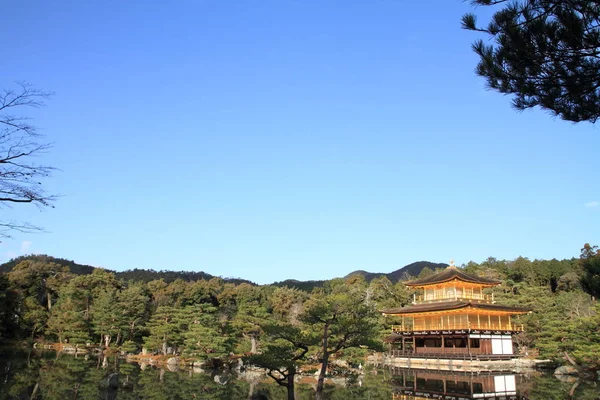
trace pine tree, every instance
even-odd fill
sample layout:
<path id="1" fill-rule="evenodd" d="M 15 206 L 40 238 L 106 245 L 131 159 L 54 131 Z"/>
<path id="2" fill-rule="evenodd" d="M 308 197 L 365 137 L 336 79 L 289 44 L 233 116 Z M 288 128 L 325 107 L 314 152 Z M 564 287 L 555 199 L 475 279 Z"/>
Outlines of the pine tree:
<path id="1" fill-rule="evenodd" d="M 17 329 L 17 295 L 10 287 L 8 279 L 4 274 L 0 274 L 0 341 L 8 337 L 15 336 Z"/>
<path id="2" fill-rule="evenodd" d="M 301 325 L 293 325 L 289 323 L 281 322 L 271 324 L 264 324 L 262 328 L 270 340 L 262 351 L 258 354 L 254 354 L 245 358 L 246 363 L 266 369 L 268 375 L 276 381 L 276 383 L 287 388 L 287 396 L 288 400 L 295 400 L 295 377 L 298 372 L 300 365 L 309 351 L 310 346 L 317 344 L 320 336 L 302 329 Z"/>
<path id="3" fill-rule="evenodd" d="M 164 355 L 168 354 L 168 347 L 177 349 L 183 343 L 184 339 L 183 334 L 187 331 L 189 326 L 194 321 L 194 312 L 193 307 L 180 308 L 168 306 L 159 306 L 147 324 L 149 332 L 149 336 L 144 338 L 145 345 L 150 349 L 159 351 Z"/>
<path id="4" fill-rule="evenodd" d="M 60 343 L 69 343 L 78 344 L 85 343 L 90 341 L 89 324 L 84 315 L 84 311 L 80 303 L 74 298 L 67 295 L 60 297 L 52 311 L 48 320 L 48 332 L 57 336 Z"/>
<path id="5" fill-rule="evenodd" d="M 317 399 L 321 398 L 323 394 L 324 381 L 330 356 L 335 354 L 344 349 L 363 346 L 376 349 L 381 347 L 381 343 L 378 339 L 379 333 L 378 319 L 379 315 L 376 311 L 373 304 L 366 300 L 366 288 L 361 285 L 354 287 L 340 280 L 333 280 L 322 290 L 316 291 L 306 303 L 304 312 L 300 317 L 301 321 L 310 325 L 314 332 L 319 334 L 321 342 L 320 349 L 320 356 L 322 363 L 317 385 Z"/>
<path id="6" fill-rule="evenodd" d="M 488 87 L 501 93 L 514 95 L 513 106 L 519 110 L 538 106 L 566 120 L 576 122 L 584 121 L 595 122 L 600 116 L 600 29 L 598 24 L 600 20 L 600 3 L 596 0 L 472 0 L 476 6 L 501 7 L 493 16 L 486 27 L 478 26 L 475 14 L 463 15 L 462 24 L 465 29 L 487 33 L 495 43 L 490 45 L 488 40 L 478 40 L 472 47 L 481 59 L 476 69 L 477 74 L 485 78 Z"/>
<path id="7" fill-rule="evenodd" d="M 133 341 L 138 338 L 146 323 L 150 317 L 150 296 L 143 284 L 130 283 L 127 288 L 120 291 L 117 295 L 118 303 L 117 307 L 121 313 L 120 321 L 123 334 L 127 340 Z"/>
<path id="8" fill-rule="evenodd" d="M 581 283 L 585 291 L 596 298 L 600 298 L 600 249 L 596 246 L 592 246 L 586 243 L 582 249 L 581 249 L 580 264 L 583 270 L 583 275 L 581 279 Z"/>
<path id="9" fill-rule="evenodd" d="M 209 358 L 219 358 L 229 353 L 232 348 L 232 339 L 231 335 L 223 334 L 223 322 L 219 322 L 218 309 L 210 305 L 206 305 L 191 306 L 185 307 L 190 316 L 190 323 L 187 325 L 188 329 L 183 334 L 186 353 L 194 355 L 198 355 Z"/>
<path id="10" fill-rule="evenodd" d="M 116 290 L 112 289 L 108 289 L 101 292 L 94 298 L 91 310 L 92 314 L 91 322 L 92 320 L 93 331 L 100 337 L 100 341 L 107 349 L 114 339 L 118 345 L 122 335 L 122 328 L 123 324 L 122 317 L 122 311 L 119 307 L 116 294 Z"/>

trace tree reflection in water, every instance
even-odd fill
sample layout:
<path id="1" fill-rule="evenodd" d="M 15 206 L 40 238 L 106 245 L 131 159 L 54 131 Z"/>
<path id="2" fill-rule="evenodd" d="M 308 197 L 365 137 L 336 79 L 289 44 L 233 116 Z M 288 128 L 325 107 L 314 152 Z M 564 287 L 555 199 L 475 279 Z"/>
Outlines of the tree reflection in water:
<path id="1" fill-rule="evenodd" d="M 207 372 L 188 370 L 170 371 L 145 365 L 131 364 L 115 358 L 109 359 L 62 354 L 2 350 L 0 357 L 0 400 L 11 399 L 81 399 L 130 400 L 147 399 L 151 400 L 182 399 L 277 399 L 286 398 L 285 389 L 273 384 L 271 380 L 254 373 L 237 373 L 226 371 Z M 485 388 L 494 380 L 466 379 L 465 375 L 459 376 L 445 375 L 443 380 L 433 376 L 417 375 L 405 369 L 368 369 L 364 375 L 347 379 L 335 379 L 336 385 L 328 385 L 325 390 L 326 398 L 331 400 L 378 399 L 398 399 L 415 400 L 420 398 L 406 390 L 416 376 L 417 388 L 427 389 L 438 394 L 445 389 L 467 395 L 466 390 Z M 573 383 L 560 381 L 550 375 L 538 374 L 534 376 L 519 375 L 515 377 L 518 395 L 531 400 L 549 400 L 568 399 Z M 599 387 L 593 383 L 582 382 L 576 387 L 573 398 L 585 400 L 598 400 Z M 312 377 L 303 377 L 296 390 L 296 399 L 301 400 L 313 399 L 316 380 Z"/>

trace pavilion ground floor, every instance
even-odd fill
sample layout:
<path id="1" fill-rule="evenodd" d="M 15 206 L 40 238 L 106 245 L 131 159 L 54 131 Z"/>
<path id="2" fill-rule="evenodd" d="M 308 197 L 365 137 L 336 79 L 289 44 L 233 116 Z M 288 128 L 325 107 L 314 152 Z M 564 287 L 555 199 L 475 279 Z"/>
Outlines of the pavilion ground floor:
<path id="1" fill-rule="evenodd" d="M 517 332 L 505 331 L 456 330 L 446 331 L 395 332 L 385 340 L 389 346 L 389 352 L 391 356 L 396 357 L 448 358 L 469 359 L 475 358 L 500 359 L 508 359 L 517 357 L 512 335 Z"/>

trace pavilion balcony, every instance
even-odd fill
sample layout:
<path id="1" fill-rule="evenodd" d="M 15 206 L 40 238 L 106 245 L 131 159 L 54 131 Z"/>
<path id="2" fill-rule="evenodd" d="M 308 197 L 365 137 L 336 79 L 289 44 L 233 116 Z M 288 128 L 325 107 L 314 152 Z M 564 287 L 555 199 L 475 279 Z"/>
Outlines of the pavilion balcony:
<path id="1" fill-rule="evenodd" d="M 395 349 L 388 352 L 391 357 L 406 358 L 446 359 L 469 360 L 489 361 L 496 360 L 507 360 L 522 357 L 517 354 L 492 354 L 482 353 L 480 349 L 454 348 L 430 348 L 418 348 L 417 352 L 410 350 L 399 350 Z"/>
<path id="2" fill-rule="evenodd" d="M 458 292 L 435 291 L 431 291 L 425 295 L 414 295 L 412 304 L 417 304 L 452 301 L 470 301 L 480 303 L 494 303 L 494 296 L 480 293 L 472 293 L 457 291 Z"/>
<path id="3" fill-rule="evenodd" d="M 483 330 L 504 331 L 521 332 L 525 330 L 523 324 L 505 323 L 490 323 L 482 321 L 481 323 L 474 322 L 468 323 L 447 324 L 445 323 L 431 324 L 431 323 L 420 325 L 392 325 L 392 332 L 397 333 L 404 333 L 428 331 L 469 330 Z"/>

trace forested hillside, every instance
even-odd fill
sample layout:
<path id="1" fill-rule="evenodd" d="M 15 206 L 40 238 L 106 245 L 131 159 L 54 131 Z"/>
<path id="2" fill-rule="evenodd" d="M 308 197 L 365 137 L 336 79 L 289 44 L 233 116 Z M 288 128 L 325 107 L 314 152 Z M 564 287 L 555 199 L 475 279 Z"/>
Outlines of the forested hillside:
<path id="1" fill-rule="evenodd" d="M 324 282 L 309 292 L 290 287 L 232 282 L 220 278 L 167 280 L 163 278 L 149 280 L 134 274 L 124 276 L 102 269 L 93 269 L 91 273 L 74 274 L 67 265 L 43 257 L 19 260 L 8 273 L 0 273 L 0 338 L 56 341 L 73 344 L 95 343 L 129 352 L 147 351 L 164 354 L 180 353 L 208 359 L 218 359 L 230 354 L 253 354 L 260 350 L 264 354 L 299 354 L 291 344 L 278 348 L 291 333 L 308 349 L 301 360 L 319 361 L 325 350 L 318 347 L 323 332 L 321 322 L 329 321 L 328 335 L 332 353 L 361 346 L 358 350 L 346 350 L 345 355 L 364 354 L 364 347 L 377 348 L 395 320 L 379 316 L 377 309 L 407 305 L 414 293 L 401 282 L 394 282 L 386 276 L 373 277 L 369 282 L 359 274 Z M 600 368 L 600 306 L 597 299 L 600 294 L 600 253 L 597 248 L 586 245 L 578 258 L 562 260 L 531 260 L 522 257 L 512 260 L 488 259 L 479 263 L 473 261 L 461 267 L 468 273 L 502 280 L 502 285 L 493 289 L 497 302 L 531 308 L 533 313 L 519 317 L 527 331 L 516 339 L 523 354 L 562 362 L 565 352 L 587 368 Z M 435 272 L 425 266 L 418 275 L 422 278 Z M 337 317 L 330 321 L 326 318 L 333 309 Z M 345 324 L 339 325 L 339 315 L 344 315 Z"/>
<path id="2" fill-rule="evenodd" d="M 310 292 L 316 288 L 323 287 L 326 281 L 324 280 L 315 280 L 301 281 L 293 279 L 283 280 L 279 282 L 275 282 L 271 285 L 278 287 L 285 287 L 298 289 L 306 292 Z"/>
<path id="3" fill-rule="evenodd" d="M 125 281 L 129 280 L 147 282 L 154 280 L 161 279 L 168 283 L 181 279 L 187 282 L 199 280 L 210 280 L 216 276 L 200 271 L 175 271 L 163 270 L 159 271 L 136 268 L 119 272 L 106 270 L 115 274 L 116 278 Z M 347 275 L 346 278 L 355 275 L 361 275 L 368 282 L 377 277 L 385 276 L 394 283 L 400 280 L 405 280 L 419 275 L 423 269 L 427 268 L 433 270 L 440 268 L 445 268 L 448 264 L 421 261 L 410 264 L 390 273 L 372 273 L 364 271 L 355 271 Z M 97 267 L 79 264 L 71 260 L 44 255 L 28 255 L 16 258 L 0 265 L 0 272 L 9 272 L 21 262 L 29 260 L 55 264 L 68 267 L 70 272 L 76 275 L 91 274 Z M 318 287 L 322 287 L 326 280 L 311 280 L 303 281 L 292 279 L 272 283 L 273 286 L 295 288 L 309 292 Z M 237 284 L 245 283 L 254 284 L 252 281 L 240 278 L 222 278 L 226 281 Z"/>
<path id="4" fill-rule="evenodd" d="M 90 274 L 94 271 L 95 267 L 87 265 L 79 264 L 71 260 L 44 255 L 28 255 L 26 256 L 21 256 L 10 260 L 0 266 L 0 273 L 5 273 L 9 272 L 17 265 L 24 261 L 32 260 L 47 263 L 54 263 L 63 266 L 69 267 L 70 272 L 77 275 Z"/>
<path id="5" fill-rule="evenodd" d="M 163 270 L 159 271 L 136 268 L 119 272 L 109 270 L 105 270 L 114 273 L 116 278 L 125 281 L 133 280 L 136 281 L 148 282 L 154 280 L 161 279 L 168 283 L 181 279 L 187 282 L 204 279 L 209 280 L 216 276 L 200 271 L 175 271 Z M 16 258 L 0 265 L 0 273 L 6 273 L 12 271 L 13 268 L 24 261 L 39 261 L 47 264 L 52 263 L 64 267 L 68 267 L 70 272 L 75 275 L 82 275 L 91 274 L 97 269 L 101 268 L 80 264 L 70 260 L 44 255 L 28 255 Z M 247 283 L 253 284 L 248 280 L 236 278 L 224 278 L 225 280 L 236 284 Z"/>
<path id="6" fill-rule="evenodd" d="M 133 280 L 134 281 L 148 282 L 161 279 L 168 283 L 174 282 L 179 279 L 188 282 L 200 280 L 209 280 L 216 277 L 212 275 L 201 271 L 173 271 L 163 270 L 159 271 L 142 269 L 133 269 L 120 272 L 115 272 L 115 276 L 119 279 L 125 281 Z M 244 279 L 236 278 L 222 278 L 227 282 L 238 284 L 244 283 L 255 284 L 252 282 Z"/>

